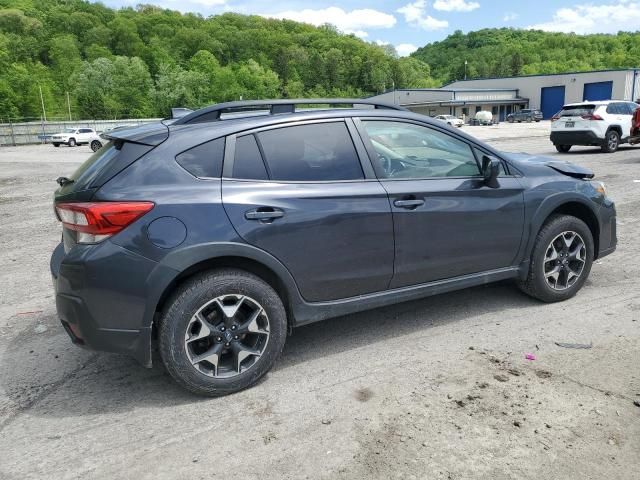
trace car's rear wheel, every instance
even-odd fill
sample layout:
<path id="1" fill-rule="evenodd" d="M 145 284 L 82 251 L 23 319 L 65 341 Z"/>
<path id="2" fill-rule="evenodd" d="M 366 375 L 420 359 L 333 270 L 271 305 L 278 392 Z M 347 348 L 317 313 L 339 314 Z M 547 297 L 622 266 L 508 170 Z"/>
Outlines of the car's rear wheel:
<path id="1" fill-rule="evenodd" d="M 101 148 L 102 147 L 102 143 L 97 140 L 93 140 L 90 145 L 91 150 L 94 152 L 95 152 Z"/>
<path id="2" fill-rule="evenodd" d="M 69 139 L 68 144 L 69 147 L 75 147 L 76 145 L 76 140 L 74 138 L 70 138 L 72 139 Z"/>
<path id="3" fill-rule="evenodd" d="M 180 287 L 169 301 L 160 321 L 159 332 L 160 354 L 169 373 L 184 388 L 201 395 L 218 396 L 233 393 L 252 386 L 272 367 L 284 346 L 287 330 L 286 313 L 282 302 L 275 290 L 257 276 L 238 270 L 224 269 L 201 274 L 189 280 Z"/>
<path id="4" fill-rule="evenodd" d="M 605 140 L 601 148 L 603 152 L 608 153 L 614 153 L 618 149 L 620 141 L 620 137 L 619 133 L 615 130 L 609 130 L 606 135 Z"/>
<path id="5" fill-rule="evenodd" d="M 572 146 L 570 145 L 555 145 L 556 148 L 558 152 L 562 153 L 566 153 L 569 152 Z"/>
<path id="6" fill-rule="evenodd" d="M 553 215 L 543 226 L 537 235 L 531 256 L 528 275 L 524 281 L 518 282 L 521 290 L 533 297 L 546 302 L 555 302 L 567 299 L 575 295 L 583 285 L 589 275 L 594 256 L 594 243 L 590 229 L 583 221 L 575 217 L 567 215 Z"/>

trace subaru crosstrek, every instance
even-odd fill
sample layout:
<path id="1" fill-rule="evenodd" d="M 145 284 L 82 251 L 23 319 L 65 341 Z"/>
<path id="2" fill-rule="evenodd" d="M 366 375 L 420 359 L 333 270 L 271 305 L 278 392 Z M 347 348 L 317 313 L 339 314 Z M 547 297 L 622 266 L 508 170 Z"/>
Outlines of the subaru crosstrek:
<path id="1" fill-rule="evenodd" d="M 111 133 L 109 142 L 69 177 L 61 177 L 55 196 L 55 212 L 62 225 L 62 240 L 53 253 L 51 264 L 58 316 L 74 343 L 95 349 L 129 354 L 150 367 L 155 344 L 169 373 L 180 385 L 200 394 L 221 395 L 251 386 L 273 366 L 292 327 L 364 310 L 505 279 L 514 279 L 524 292 L 547 303 L 571 298 L 585 283 L 594 260 L 612 252 L 616 246 L 615 206 L 589 170 L 569 163 L 522 154 L 505 154 L 442 122 L 389 105 L 363 100 L 326 99 L 227 103 L 201 109 L 175 120 Z M 295 109 L 303 104 L 316 104 L 316 108 Z"/>

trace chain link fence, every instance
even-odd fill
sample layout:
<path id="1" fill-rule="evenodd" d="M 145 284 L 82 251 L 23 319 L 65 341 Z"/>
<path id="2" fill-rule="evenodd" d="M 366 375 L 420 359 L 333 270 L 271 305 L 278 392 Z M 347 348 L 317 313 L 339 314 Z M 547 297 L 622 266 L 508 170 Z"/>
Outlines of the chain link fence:
<path id="1" fill-rule="evenodd" d="M 156 122 L 162 119 L 131 119 L 109 120 L 79 120 L 75 121 L 51 119 L 47 120 L 27 121 L 30 119 L 21 119 L 17 121 L 10 119 L 4 119 L 0 118 L 0 147 L 44 143 L 50 143 L 50 138 L 53 134 L 58 133 L 67 128 L 91 128 L 100 133 L 121 126 L 134 126 Z"/>

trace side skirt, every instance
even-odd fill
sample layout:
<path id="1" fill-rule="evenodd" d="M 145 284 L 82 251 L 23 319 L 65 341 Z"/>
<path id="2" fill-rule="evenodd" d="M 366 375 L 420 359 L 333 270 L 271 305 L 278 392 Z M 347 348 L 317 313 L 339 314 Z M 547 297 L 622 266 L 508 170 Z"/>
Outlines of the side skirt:
<path id="1" fill-rule="evenodd" d="M 295 322 L 295 327 L 327 319 L 413 300 L 448 292 L 481 285 L 512 278 L 517 278 L 520 274 L 520 269 L 516 267 L 507 267 L 488 271 L 466 275 L 448 279 L 435 281 L 423 284 L 406 287 L 354 297 L 326 302 L 302 302 L 292 306 Z"/>

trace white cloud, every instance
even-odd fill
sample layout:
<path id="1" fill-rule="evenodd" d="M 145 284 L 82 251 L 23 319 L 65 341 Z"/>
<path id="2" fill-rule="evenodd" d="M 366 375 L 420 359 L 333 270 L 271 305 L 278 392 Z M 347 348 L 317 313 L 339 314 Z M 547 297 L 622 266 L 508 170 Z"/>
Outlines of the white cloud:
<path id="1" fill-rule="evenodd" d="M 412 44 L 400 44 L 395 46 L 395 49 L 399 56 L 403 57 L 409 55 L 415 51 L 416 51 L 418 47 Z"/>
<path id="2" fill-rule="evenodd" d="M 506 12 L 503 18 L 504 23 L 505 22 L 509 22 L 519 18 L 519 14 L 512 12 Z"/>
<path id="3" fill-rule="evenodd" d="M 416 0 L 415 2 L 407 4 L 401 8 L 398 9 L 397 12 L 403 14 L 406 22 L 410 25 L 422 28 L 426 30 L 435 30 L 447 28 L 449 23 L 445 20 L 438 20 L 426 14 L 426 0 Z"/>
<path id="4" fill-rule="evenodd" d="M 618 0 L 611 3 L 595 5 L 591 4 L 582 4 L 569 8 L 561 8 L 555 12 L 551 21 L 528 26 L 529 29 L 535 29 L 558 32 L 572 32 L 580 34 L 595 33 L 615 33 L 624 29 L 637 30 L 640 26 L 640 2 L 625 0 Z"/>
<path id="5" fill-rule="evenodd" d="M 472 1 L 468 2 L 464 0 L 436 0 L 433 5 L 434 9 L 442 11 L 446 11 L 451 12 L 451 11 L 468 12 L 476 9 L 480 7 L 480 3 Z"/>
<path id="6" fill-rule="evenodd" d="M 352 33 L 360 37 L 365 37 L 368 35 L 366 30 L 392 28 L 396 23 L 396 18 L 392 15 L 372 9 L 358 9 L 350 11 L 346 11 L 338 7 L 330 7 L 322 9 L 314 9 L 292 10 L 269 14 L 259 14 L 265 18 L 288 19 L 318 26 L 328 23 L 334 25 L 341 31 L 347 33 Z"/>

